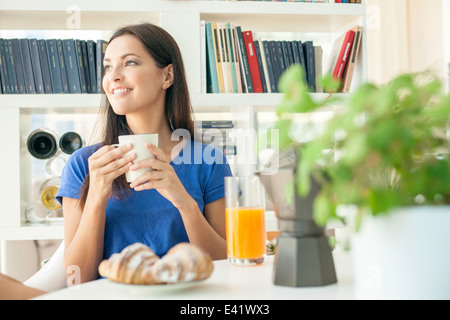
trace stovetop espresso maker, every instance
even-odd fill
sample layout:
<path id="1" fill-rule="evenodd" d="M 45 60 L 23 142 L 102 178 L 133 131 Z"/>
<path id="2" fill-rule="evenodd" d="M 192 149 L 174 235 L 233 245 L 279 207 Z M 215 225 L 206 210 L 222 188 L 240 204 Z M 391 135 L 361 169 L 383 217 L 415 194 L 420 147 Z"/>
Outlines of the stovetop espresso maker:
<path id="1" fill-rule="evenodd" d="M 276 285 L 295 287 L 308 287 L 329 285 L 337 282 L 334 264 L 331 249 L 323 228 L 319 227 L 313 220 L 313 204 L 315 196 L 320 192 L 320 186 L 311 178 L 311 189 L 308 195 L 301 198 L 296 191 L 295 182 L 297 155 L 295 149 L 286 149 L 271 159 L 279 161 L 278 170 L 274 172 L 268 172 L 263 169 L 257 174 L 265 188 L 267 195 L 274 205 L 279 224 L 280 234 L 277 240 L 277 247 L 275 253 L 273 280 Z M 266 167 L 274 168 L 270 162 Z M 286 188 L 290 188 L 291 192 L 286 192 Z"/>

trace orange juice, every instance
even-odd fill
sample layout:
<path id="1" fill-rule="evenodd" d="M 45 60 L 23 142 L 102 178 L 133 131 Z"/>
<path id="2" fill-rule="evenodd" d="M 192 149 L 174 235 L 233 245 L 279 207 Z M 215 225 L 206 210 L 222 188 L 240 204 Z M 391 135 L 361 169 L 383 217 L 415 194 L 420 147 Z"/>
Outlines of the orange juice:
<path id="1" fill-rule="evenodd" d="M 264 208 L 248 208 L 240 207 L 238 208 L 226 208 L 226 222 L 227 244 L 227 253 L 229 258 L 248 260 L 248 259 L 252 260 L 264 258 L 266 253 L 265 217 L 264 212 Z"/>

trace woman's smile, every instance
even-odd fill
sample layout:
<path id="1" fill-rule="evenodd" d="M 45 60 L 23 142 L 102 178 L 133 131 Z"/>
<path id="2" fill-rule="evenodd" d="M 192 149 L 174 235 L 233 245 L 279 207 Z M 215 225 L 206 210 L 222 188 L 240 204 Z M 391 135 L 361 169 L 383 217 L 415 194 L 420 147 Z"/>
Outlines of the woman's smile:
<path id="1" fill-rule="evenodd" d="M 111 90 L 113 97 L 120 97 L 128 94 L 134 90 L 132 88 L 122 87 L 116 87 Z"/>

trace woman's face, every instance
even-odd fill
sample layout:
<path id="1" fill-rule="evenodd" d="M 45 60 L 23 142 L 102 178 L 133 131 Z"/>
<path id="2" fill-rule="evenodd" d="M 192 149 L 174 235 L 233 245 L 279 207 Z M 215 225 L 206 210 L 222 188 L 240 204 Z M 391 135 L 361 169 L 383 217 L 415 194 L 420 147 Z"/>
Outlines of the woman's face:
<path id="1" fill-rule="evenodd" d="M 164 103 L 165 89 L 169 86 L 167 82 L 167 67 L 162 69 L 158 68 L 153 59 L 142 44 L 135 36 L 126 34 L 118 37 L 111 41 L 106 50 L 104 58 L 104 69 L 103 88 L 115 113 L 120 115 L 124 115 L 142 112 L 148 112 L 156 108 L 160 107 L 164 108 Z"/>

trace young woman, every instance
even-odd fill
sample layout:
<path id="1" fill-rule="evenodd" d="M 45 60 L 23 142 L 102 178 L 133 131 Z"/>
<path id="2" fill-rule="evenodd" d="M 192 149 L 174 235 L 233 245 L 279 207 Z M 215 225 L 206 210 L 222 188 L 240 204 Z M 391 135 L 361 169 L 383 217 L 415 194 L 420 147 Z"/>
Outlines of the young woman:
<path id="1" fill-rule="evenodd" d="M 77 266 L 81 283 L 98 278 L 97 268 L 100 262 L 133 242 L 142 242 L 152 248 L 161 257 L 175 244 L 188 241 L 202 248 L 215 259 L 226 258 L 225 224 L 224 177 L 232 174 L 223 154 L 219 151 L 194 140 L 194 126 L 192 118 L 192 111 L 181 53 L 174 39 L 160 27 L 150 24 L 139 24 L 121 28 L 112 35 L 105 52 L 103 86 L 106 96 L 104 108 L 106 112 L 102 142 L 79 150 L 73 154 L 65 166 L 57 199 L 62 203 L 65 223 L 65 268 Z M 112 147 L 118 143 L 118 135 L 141 134 L 158 133 L 158 146 L 147 145 L 147 150 L 155 155 L 155 159 L 133 162 L 135 155 L 124 156 L 133 146 Z M 154 169 L 129 184 L 125 181 L 124 173 L 128 170 L 135 170 L 148 166 Z M 191 138 L 173 141 L 175 131 Z M 206 153 L 210 159 L 203 159 Z"/>

